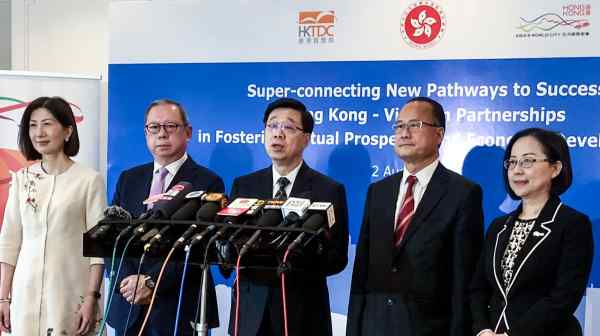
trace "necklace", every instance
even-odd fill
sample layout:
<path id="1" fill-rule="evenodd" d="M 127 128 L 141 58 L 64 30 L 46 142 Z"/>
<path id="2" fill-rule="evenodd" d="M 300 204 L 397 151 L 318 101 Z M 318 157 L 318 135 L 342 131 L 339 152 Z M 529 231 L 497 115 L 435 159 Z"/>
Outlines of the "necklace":
<path id="1" fill-rule="evenodd" d="M 40 166 L 42 170 L 45 174 L 49 175 L 49 174 L 44 167 L 43 163 L 43 159 L 41 162 L 40 160 Z"/>

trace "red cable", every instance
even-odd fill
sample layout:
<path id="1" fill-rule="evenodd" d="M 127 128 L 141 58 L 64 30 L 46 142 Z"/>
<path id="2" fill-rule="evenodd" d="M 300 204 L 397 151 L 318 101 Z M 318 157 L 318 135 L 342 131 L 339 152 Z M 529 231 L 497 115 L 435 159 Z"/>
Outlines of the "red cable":
<path id="1" fill-rule="evenodd" d="M 284 326 L 284 336 L 288 336 L 288 328 L 287 307 L 286 291 L 285 280 L 285 272 L 281 272 L 281 280 L 282 300 L 283 304 Z M 285 253 L 283 259 L 283 261 L 284 265 L 287 261 L 287 258 L 290 251 L 288 248 Z"/>
<path id="2" fill-rule="evenodd" d="M 236 266 L 236 276 L 235 280 L 236 296 L 235 318 L 234 329 L 234 336 L 238 336 L 239 314 L 240 299 L 239 278 L 240 266 L 240 262 L 242 255 L 239 255 L 237 259 Z"/>

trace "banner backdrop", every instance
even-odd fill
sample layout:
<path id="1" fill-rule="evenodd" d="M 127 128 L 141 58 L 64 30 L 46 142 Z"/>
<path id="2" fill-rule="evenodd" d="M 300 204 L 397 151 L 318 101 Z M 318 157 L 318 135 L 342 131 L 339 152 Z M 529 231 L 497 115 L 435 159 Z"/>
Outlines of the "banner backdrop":
<path id="1" fill-rule="evenodd" d="M 111 4 L 111 63 L 109 67 L 108 186 L 111 195 L 120 171 L 151 160 L 144 141 L 143 124 L 145 107 L 154 99 L 169 98 L 181 102 L 189 113 L 194 132 L 189 151 L 195 160 L 219 173 L 229 190 L 233 178 L 270 165 L 264 149 L 263 115 L 267 103 L 284 96 L 302 99 L 317 121 L 310 146 L 305 152 L 306 163 L 346 185 L 350 219 L 349 265 L 343 272 L 328 279 L 335 335 L 343 335 L 353 261 L 367 185 L 402 169 L 403 163 L 394 155 L 392 123 L 405 101 L 414 96 L 428 96 L 440 101 L 447 111 L 447 131 L 441 150 L 441 163 L 483 185 L 486 226 L 495 217 L 514 209 L 517 204 L 506 195 L 501 176 L 504 147 L 513 133 L 527 127 L 543 127 L 562 132 L 570 146 L 575 173 L 574 185 L 561 199 L 586 214 L 593 220 L 596 243 L 600 241 L 600 213 L 593 196 L 600 183 L 600 103 L 600 53 L 595 46 L 599 43 L 591 3 L 573 3 L 556 0 L 527 2 L 427 1 L 348 1 L 341 4 L 329 1 L 314 1 L 292 4 L 277 2 L 198 3 L 183 1 L 117 2 Z M 600 281 L 600 264 L 596 255 L 587 295 L 576 313 L 588 336 L 600 333 L 600 315 L 592 309 L 600 304 L 600 293 L 594 289 Z M 212 334 L 225 336 L 229 312 L 229 281 L 214 271 L 218 292 L 221 327 Z M 156 25 L 156 21 L 173 23 L 168 25 Z"/>
<path id="2" fill-rule="evenodd" d="M 109 122 L 110 126 L 108 184 L 112 191 L 121 170 L 151 160 L 143 136 L 144 109 L 149 102 L 160 97 L 169 97 L 181 102 L 188 111 L 194 132 L 189 151 L 192 157 L 220 174 L 229 188 L 234 177 L 262 168 L 270 164 L 263 147 L 264 137 L 262 117 L 265 106 L 276 97 L 285 95 L 301 99 L 313 114 L 316 124 L 311 144 L 304 155 L 310 166 L 345 184 L 348 194 L 352 251 L 357 240 L 367 184 L 399 171 L 403 165 L 393 152 L 392 123 L 402 105 L 409 97 L 423 95 L 438 99 L 446 108 L 447 130 L 442 150 L 442 162 L 450 168 L 475 180 L 483 186 L 486 222 L 516 206 L 507 197 L 501 178 L 503 149 L 512 134 L 525 127 L 544 127 L 563 132 L 571 148 L 576 181 L 563 200 L 588 214 L 596 225 L 600 220 L 600 211 L 589 196 L 598 186 L 598 165 L 600 161 L 600 111 L 597 104 L 600 87 L 600 58 L 570 58 L 549 60 L 533 59 L 506 60 L 337 62 L 111 65 L 109 89 L 111 93 Z M 330 284 L 333 313 L 346 314 L 351 264 L 343 274 L 332 277 Z M 590 285 L 600 282 L 600 270 L 597 257 Z M 234 81 L 227 75 L 236 74 Z"/>

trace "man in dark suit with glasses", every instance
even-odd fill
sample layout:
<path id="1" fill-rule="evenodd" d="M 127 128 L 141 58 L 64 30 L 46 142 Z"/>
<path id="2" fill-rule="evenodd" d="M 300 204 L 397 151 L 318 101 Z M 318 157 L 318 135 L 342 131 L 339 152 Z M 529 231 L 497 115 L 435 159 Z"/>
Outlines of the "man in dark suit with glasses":
<path id="1" fill-rule="evenodd" d="M 345 190 L 343 185 L 309 167 L 303 160 L 303 152 L 309 144 L 314 125 L 313 117 L 307 110 L 303 103 L 295 99 L 281 98 L 269 104 L 265 111 L 263 121 L 265 125 L 265 149 L 273 165 L 245 176 L 238 177 L 234 181 L 230 195 L 232 199 L 239 197 L 250 197 L 262 199 L 284 199 L 295 196 L 309 199 L 313 202 L 330 202 L 334 204 L 336 222 L 329 230 L 329 239 L 324 242 L 323 253 L 302 271 L 288 272 L 286 288 L 288 325 L 288 335 L 293 336 L 328 336 L 332 335 L 331 315 L 326 277 L 338 273 L 344 269 L 347 263 L 348 231 L 348 220 Z M 240 299 L 237 331 L 239 336 L 257 336 L 284 335 L 283 305 L 280 281 L 275 270 L 264 271 L 244 269 L 239 276 Z M 229 330 L 231 335 L 235 334 L 236 308 L 236 293 L 233 289 Z"/>
<path id="2" fill-rule="evenodd" d="M 112 203 L 128 210 L 135 218 L 147 210 L 144 200 L 167 190 L 179 182 L 186 181 L 192 184 L 195 190 L 201 190 L 211 192 L 224 192 L 223 180 L 213 172 L 193 161 L 187 153 L 187 144 L 191 137 L 192 130 L 183 107 L 175 101 L 163 99 L 152 102 L 146 110 L 145 119 L 145 133 L 147 146 L 153 157 L 153 162 L 131 168 L 121 173 L 115 191 Z M 127 259 L 123 263 L 112 303 L 108 317 L 108 323 L 115 329 L 116 335 L 137 335 L 147 311 L 153 291 L 158 291 L 144 334 L 150 336 L 171 335 L 173 332 L 183 267 L 176 262 L 171 262 L 167 267 L 159 286 L 155 288 L 162 261 L 147 259 L 142 266 L 141 275 L 137 276 L 139 260 Z M 194 320 L 199 287 L 202 271 L 193 267 L 188 272 L 184 289 L 179 328 L 179 335 L 191 335 L 193 331 L 189 323 Z M 209 310 L 207 315 L 209 327 L 213 328 L 219 325 L 216 297 L 212 276 L 209 276 L 208 293 Z M 126 325 L 130 305 L 134 305 L 128 325 Z"/>
<path id="3" fill-rule="evenodd" d="M 369 186 L 354 266 L 351 288 L 347 327 L 347 336 L 382 336 L 387 335 L 410 336 L 435 336 L 439 335 L 466 336 L 470 333 L 471 321 L 468 305 L 468 288 L 481 247 L 483 235 L 482 192 L 480 187 L 446 168 L 439 162 L 439 151 L 445 132 L 445 115 L 441 104 L 429 98 L 419 97 L 408 101 L 399 114 L 395 125 L 395 152 L 404 162 L 404 170 Z"/>

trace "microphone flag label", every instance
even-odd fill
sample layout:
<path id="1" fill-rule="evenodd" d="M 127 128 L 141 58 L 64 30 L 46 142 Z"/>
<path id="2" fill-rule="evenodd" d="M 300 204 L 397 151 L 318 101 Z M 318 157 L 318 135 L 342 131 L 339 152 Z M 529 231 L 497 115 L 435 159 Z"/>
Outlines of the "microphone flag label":
<path id="1" fill-rule="evenodd" d="M 254 198 L 237 198 L 225 208 L 218 212 L 217 215 L 222 216 L 238 216 L 244 213 L 250 209 L 250 207 L 257 203 L 258 199 Z"/>

